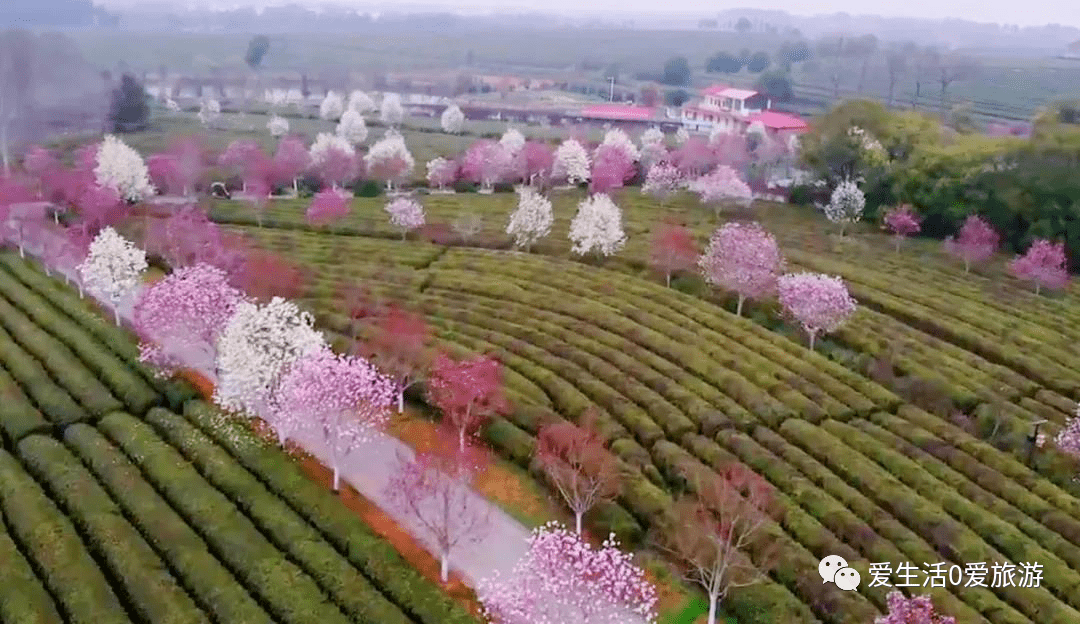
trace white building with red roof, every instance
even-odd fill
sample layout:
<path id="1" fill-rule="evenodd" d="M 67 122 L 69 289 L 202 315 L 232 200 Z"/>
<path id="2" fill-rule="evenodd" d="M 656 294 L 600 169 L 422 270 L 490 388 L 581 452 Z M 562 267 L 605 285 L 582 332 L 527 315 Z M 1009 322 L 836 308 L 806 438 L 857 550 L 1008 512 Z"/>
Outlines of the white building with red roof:
<path id="1" fill-rule="evenodd" d="M 754 122 L 760 122 L 769 133 L 800 133 L 806 131 L 808 126 L 804 120 L 797 116 L 770 110 L 771 100 L 757 91 L 718 85 L 713 85 L 703 90 L 701 98 L 683 106 L 681 110 L 681 122 L 688 131 L 695 132 L 708 133 L 717 128 L 728 131 L 741 133 Z"/>

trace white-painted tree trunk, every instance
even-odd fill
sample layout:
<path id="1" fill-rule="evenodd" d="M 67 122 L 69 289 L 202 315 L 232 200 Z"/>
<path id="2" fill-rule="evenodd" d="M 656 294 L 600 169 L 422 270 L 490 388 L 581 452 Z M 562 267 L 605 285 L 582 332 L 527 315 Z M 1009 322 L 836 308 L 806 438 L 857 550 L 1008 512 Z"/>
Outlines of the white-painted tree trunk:
<path id="1" fill-rule="evenodd" d="M 709 608 L 708 615 L 707 624 L 715 624 L 716 620 L 717 600 L 717 596 L 714 594 L 710 594 L 709 599 Z"/>
<path id="2" fill-rule="evenodd" d="M 582 531 L 583 516 L 583 512 L 575 512 L 575 519 L 576 531 L 578 535 L 581 535 Z"/>
<path id="3" fill-rule="evenodd" d="M 446 583 L 448 580 L 449 566 L 449 554 L 444 551 L 440 558 L 440 577 L 443 583 Z"/>

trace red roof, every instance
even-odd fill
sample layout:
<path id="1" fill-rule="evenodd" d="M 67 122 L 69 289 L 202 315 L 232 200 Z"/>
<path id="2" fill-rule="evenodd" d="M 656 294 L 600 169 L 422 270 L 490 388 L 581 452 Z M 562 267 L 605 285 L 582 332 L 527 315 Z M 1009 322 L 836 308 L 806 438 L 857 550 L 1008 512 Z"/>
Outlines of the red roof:
<path id="1" fill-rule="evenodd" d="M 583 108 L 580 113 L 581 116 L 603 119 L 616 120 L 636 120 L 647 121 L 655 118 L 655 108 L 612 104 L 602 104 Z"/>
<path id="2" fill-rule="evenodd" d="M 714 84 L 704 89 L 703 92 L 704 95 L 719 95 L 726 90 L 730 88 L 725 85 Z"/>
<path id="3" fill-rule="evenodd" d="M 749 123 L 760 122 L 767 128 L 777 130 L 804 130 L 808 129 L 808 124 L 801 118 L 793 115 L 772 111 L 763 111 L 763 112 L 752 114 L 745 119 Z"/>

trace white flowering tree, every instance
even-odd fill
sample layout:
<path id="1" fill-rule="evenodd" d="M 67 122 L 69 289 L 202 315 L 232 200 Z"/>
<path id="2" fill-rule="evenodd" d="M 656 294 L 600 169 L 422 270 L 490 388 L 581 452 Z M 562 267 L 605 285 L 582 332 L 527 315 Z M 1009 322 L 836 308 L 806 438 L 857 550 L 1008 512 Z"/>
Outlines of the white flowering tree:
<path id="1" fill-rule="evenodd" d="M 515 245 L 524 248 L 527 253 L 533 244 L 550 233 L 553 223 L 553 213 L 551 201 L 536 192 L 532 187 L 524 186 L 519 189 L 519 199 L 517 209 L 512 213 L 505 233 L 514 237 Z"/>
<path id="2" fill-rule="evenodd" d="M 120 325 L 119 306 L 122 299 L 139 285 L 141 275 L 148 268 L 145 251 L 139 248 L 116 232 L 112 227 L 106 227 L 100 231 L 91 243 L 87 255 L 77 268 L 80 279 L 87 289 L 100 298 L 106 299 L 112 304 L 115 324 Z"/>
<path id="3" fill-rule="evenodd" d="M 320 105 L 320 116 L 323 120 L 330 121 L 338 121 L 343 115 L 345 108 L 343 98 L 337 93 L 329 90 Z"/>
<path id="4" fill-rule="evenodd" d="M 351 92 L 348 100 L 347 109 L 352 110 L 362 115 L 375 111 L 377 107 L 373 99 L 363 91 L 359 90 L 355 90 Z"/>
<path id="5" fill-rule="evenodd" d="M 289 133 L 290 126 L 288 120 L 275 114 L 266 125 L 272 137 L 279 138 Z"/>
<path id="6" fill-rule="evenodd" d="M 662 131 L 655 126 L 652 126 L 644 131 L 640 138 L 640 143 L 643 149 L 647 146 L 652 145 L 659 144 L 664 142 L 664 135 Z"/>
<path id="7" fill-rule="evenodd" d="M 264 90 L 264 99 L 271 111 L 276 111 L 285 106 L 288 102 L 288 93 L 285 89 L 277 88 Z"/>
<path id="8" fill-rule="evenodd" d="M 404 110 L 402 104 L 400 95 L 396 93 L 386 93 L 383 97 L 380 110 L 380 119 L 383 123 L 393 127 L 399 125 L 402 121 L 404 117 Z"/>
<path id="9" fill-rule="evenodd" d="M 397 133 L 389 133 L 374 144 L 364 157 L 369 177 L 385 181 L 387 190 L 393 190 L 395 182 L 400 181 L 412 171 L 415 165 L 414 158 L 408 149 L 402 136 Z"/>
<path id="10" fill-rule="evenodd" d="M 677 131 L 675 137 L 677 143 L 681 145 L 685 143 L 689 140 L 690 136 L 688 130 L 684 127 L 680 127 Z"/>
<path id="11" fill-rule="evenodd" d="M 452 103 L 443 111 L 440 120 L 442 130 L 446 133 L 453 134 L 457 134 L 461 133 L 464 127 L 465 115 L 457 105 Z"/>
<path id="12" fill-rule="evenodd" d="M 138 152 L 113 135 L 106 135 L 97 151 L 96 165 L 94 170 L 95 180 L 99 186 L 113 190 L 125 201 L 134 202 L 146 199 L 154 195 L 155 191 L 151 183 L 147 166 Z"/>
<path id="13" fill-rule="evenodd" d="M 355 146 L 361 144 L 367 138 L 368 130 L 363 117 L 360 113 L 349 107 L 344 113 L 336 129 L 337 135 L 344 138 L 351 144 Z"/>
<path id="14" fill-rule="evenodd" d="M 390 217 L 391 224 L 402 232 L 402 240 L 405 240 L 407 233 L 425 224 L 425 216 L 423 208 L 418 202 L 407 197 L 399 197 L 388 203 L 384 208 Z"/>
<path id="15" fill-rule="evenodd" d="M 293 107 L 300 108 L 304 103 L 305 99 L 301 90 L 297 88 L 291 88 L 286 93 L 286 102 Z"/>
<path id="16" fill-rule="evenodd" d="M 500 140 L 500 144 L 511 156 L 515 156 L 520 153 L 526 142 L 524 135 L 520 131 L 510 126 L 504 133 Z"/>
<path id="17" fill-rule="evenodd" d="M 270 417 L 271 400 L 283 372 L 303 356 L 326 347 L 325 339 L 313 326 L 314 320 L 310 314 L 300 310 L 296 304 L 280 297 L 275 297 L 263 306 L 249 300 L 240 302 L 218 337 L 216 346 L 218 379 L 214 394 L 214 401 L 224 409 L 245 414 L 250 417 Z"/>
<path id="18" fill-rule="evenodd" d="M 180 112 L 180 106 L 176 101 L 171 98 L 166 98 L 165 102 L 165 106 L 168 111 L 175 113 Z"/>
<path id="19" fill-rule="evenodd" d="M 848 225 L 856 223 L 861 220 L 865 204 L 865 196 L 853 180 L 845 180 L 839 184 L 833 192 L 829 203 L 824 208 L 825 215 L 832 222 L 840 225 L 840 235 L 843 236 Z"/>
<path id="20" fill-rule="evenodd" d="M 571 223 L 569 237 L 573 243 L 572 252 L 581 256 L 594 250 L 599 256 L 611 256 L 622 248 L 627 240 L 622 227 L 621 211 L 607 194 L 593 194 L 578 205 L 578 211 Z"/>
<path id="21" fill-rule="evenodd" d="M 607 131 L 601 143 L 594 152 L 593 156 L 594 160 L 602 147 L 607 146 L 615 147 L 623 151 L 627 156 L 629 161 L 635 162 L 639 161 L 641 157 L 641 152 L 626 133 L 622 130 L 618 128 L 612 128 Z"/>
<path id="22" fill-rule="evenodd" d="M 552 174 L 554 180 L 565 180 L 568 185 L 576 185 L 589 180 L 591 163 L 588 153 L 583 145 L 578 141 L 572 138 L 564 141 L 560 144 L 555 153 Z"/>
<path id="23" fill-rule="evenodd" d="M 220 117 L 221 113 L 220 103 L 215 98 L 206 98 L 201 102 L 198 114 L 198 118 L 203 125 L 209 127 Z"/>

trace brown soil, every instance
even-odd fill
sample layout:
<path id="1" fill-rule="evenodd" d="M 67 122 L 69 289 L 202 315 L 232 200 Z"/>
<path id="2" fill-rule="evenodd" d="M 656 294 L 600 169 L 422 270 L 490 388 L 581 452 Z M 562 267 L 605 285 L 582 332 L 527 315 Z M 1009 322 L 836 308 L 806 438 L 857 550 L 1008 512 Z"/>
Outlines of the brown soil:
<path id="1" fill-rule="evenodd" d="M 426 578 L 442 589 L 447 595 L 475 616 L 481 615 L 480 605 L 474 593 L 456 573 L 451 572 L 447 585 L 440 581 L 440 562 L 390 517 L 368 499 L 346 484 L 339 490 L 338 498 L 378 535 L 390 542 L 398 553 Z M 303 471 L 309 478 L 328 490 L 332 484 L 332 472 L 316 459 L 294 445 L 290 445 L 289 453 L 298 463 Z M 194 370 L 182 369 L 178 375 L 190 382 L 204 399 L 212 400 L 214 385 L 205 376 Z M 243 419 L 251 428 L 254 433 L 264 439 L 276 442 L 275 434 L 259 419 Z"/>

